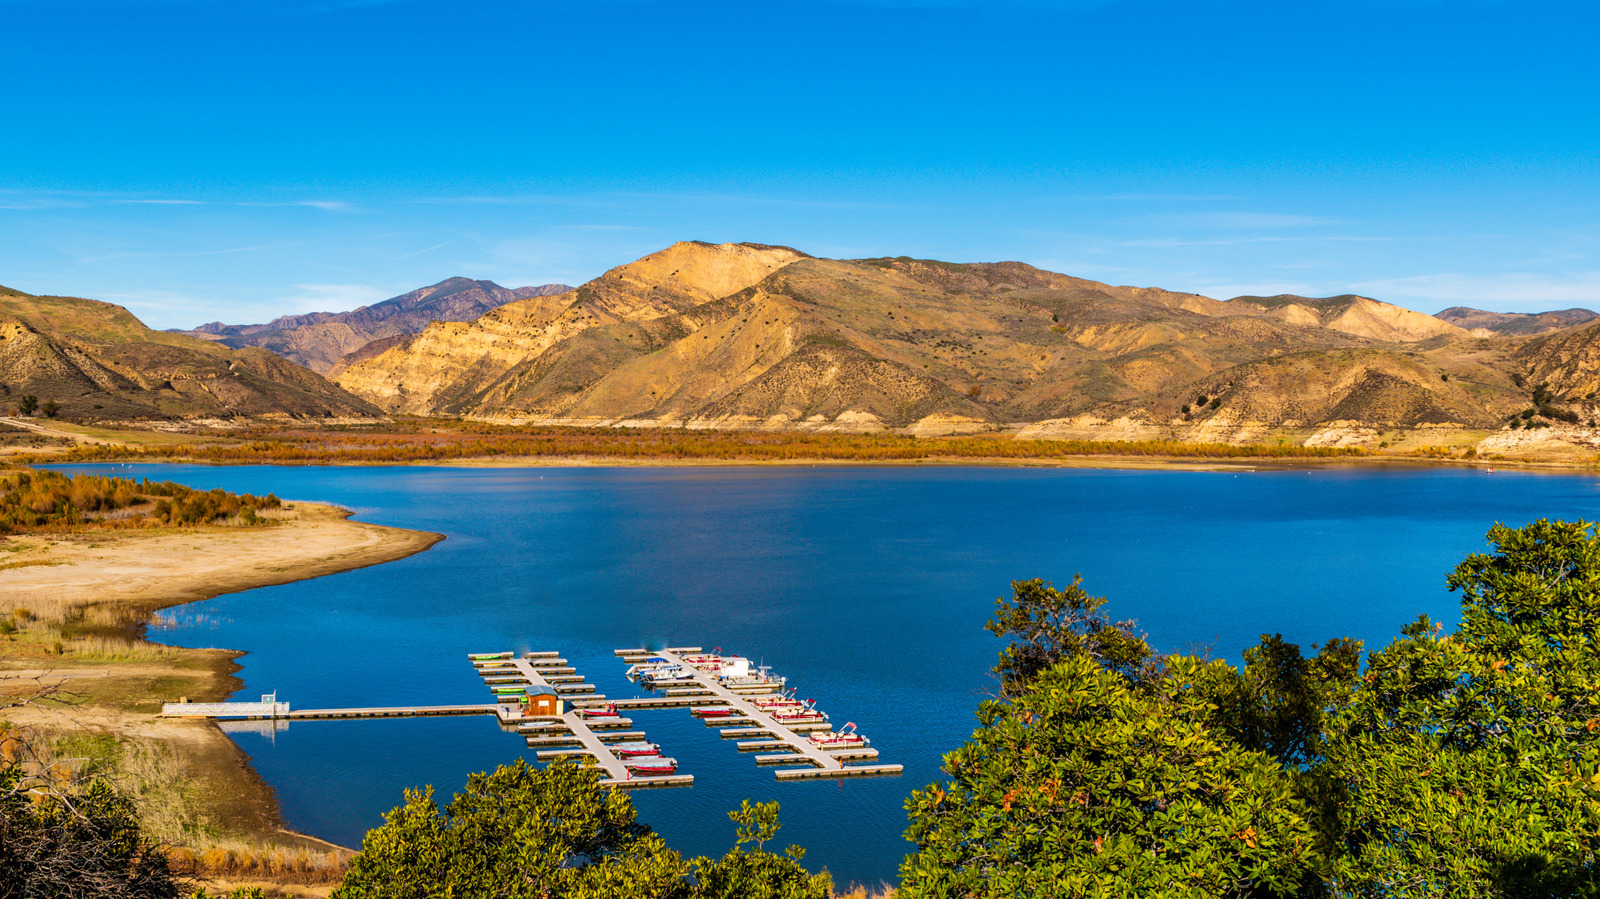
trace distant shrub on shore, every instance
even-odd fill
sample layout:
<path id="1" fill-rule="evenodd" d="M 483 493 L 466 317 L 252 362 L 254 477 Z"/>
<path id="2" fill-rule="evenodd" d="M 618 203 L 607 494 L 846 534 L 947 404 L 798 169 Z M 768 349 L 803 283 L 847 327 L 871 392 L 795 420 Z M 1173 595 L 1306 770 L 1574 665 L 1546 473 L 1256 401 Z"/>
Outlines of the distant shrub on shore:
<path id="1" fill-rule="evenodd" d="M 832 462 L 999 461 L 1048 461 L 1074 457 L 1122 457 L 1215 460 L 1342 458 L 1366 455 L 1356 447 L 1311 447 L 1285 444 L 1240 446 L 1218 443 L 1189 443 L 1173 440 L 1024 440 L 1005 435 L 929 437 L 883 434 L 836 434 L 759 431 L 721 431 L 683 428 L 635 429 L 506 426 L 460 421 L 402 423 L 382 430 L 266 430 L 249 433 L 246 441 L 231 444 L 143 446 L 100 444 L 79 446 L 55 461 L 188 460 L 218 464 L 380 464 L 502 458 L 750 462 L 828 461 Z"/>
<path id="2" fill-rule="evenodd" d="M 200 491 L 180 484 L 82 474 L 70 476 L 55 472 L 26 470 L 0 476 L 0 534 L 39 532 L 69 532 L 155 526 L 187 526 L 229 523 L 252 525 L 264 522 L 256 513 L 282 505 L 276 496 L 235 495 L 219 489 Z"/>

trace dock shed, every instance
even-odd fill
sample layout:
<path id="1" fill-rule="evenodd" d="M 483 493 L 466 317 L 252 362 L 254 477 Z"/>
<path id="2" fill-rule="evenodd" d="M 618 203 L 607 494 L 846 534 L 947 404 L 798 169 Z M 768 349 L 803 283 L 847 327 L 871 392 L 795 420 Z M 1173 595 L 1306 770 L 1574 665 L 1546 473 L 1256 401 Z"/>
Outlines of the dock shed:
<path id="1" fill-rule="evenodd" d="M 553 687 L 541 684 L 527 686 L 523 704 L 523 713 L 525 717 L 560 717 L 564 711 L 562 699 Z"/>

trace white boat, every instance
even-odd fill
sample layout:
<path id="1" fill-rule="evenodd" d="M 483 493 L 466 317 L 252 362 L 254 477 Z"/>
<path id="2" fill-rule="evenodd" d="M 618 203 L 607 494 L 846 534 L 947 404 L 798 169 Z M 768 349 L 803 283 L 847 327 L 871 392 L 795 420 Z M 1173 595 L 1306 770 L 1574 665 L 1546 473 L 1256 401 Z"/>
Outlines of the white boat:
<path id="1" fill-rule="evenodd" d="M 639 675 L 640 682 L 649 687 L 696 683 L 695 673 L 692 669 L 679 665 L 672 665 L 667 667 L 655 669 L 643 672 Z"/>
<path id="2" fill-rule="evenodd" d="M 671 667 L 676 667 L 676 663 L 659 657 L 654 657 L 628 667 L 625 675 L 631 679 L 636 679 L 646 672 Z"/>
<path id="3" fill-rule="evenodd" d="M 660 748 L 658 744 L 645 741 L 632 741 L 612 744 L 608 745 L 608 749 L 620 757 L 627 758 L 658 756 Z"/>
<path id="4" fill-rule="evenodd" d="M 736 657 L 726 660 L 718 676 L 723 685 L 731 687 L 771 686 L 782 688 L 787 678 L 772 674 L 770 666 L 758 666 L 753 671 L 748 659 Z"/>
<path id="5" fill-rule="evenodd" d="M 773 720 L 781 724 L 794 723 L 823 723 L 828 721 L 828 715 L 816 709 L 812 700 L 807 700 L 798 707 L 776 709 L 768 713 Z"/>
<path id="6" fill-rule="evenodd" d="M 808 736 L 808 740 L 817 747 L 825 750 L 832 749 L 845 749 L 865 746 L 867 742 L 865 738 L 855 732 L 856 725 L 852 722 L 848 722 L 838 730 L 831 730 L 819 733 L 813 733 Z"/>

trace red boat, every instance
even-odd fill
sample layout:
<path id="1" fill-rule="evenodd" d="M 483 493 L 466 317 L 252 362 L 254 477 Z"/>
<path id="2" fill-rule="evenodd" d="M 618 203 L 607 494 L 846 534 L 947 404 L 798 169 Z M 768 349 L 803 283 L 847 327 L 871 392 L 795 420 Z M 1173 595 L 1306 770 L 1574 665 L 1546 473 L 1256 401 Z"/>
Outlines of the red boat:
<path id="1" fill-rule="evenodd" d="M 631 759 L 624 762 L 626 767 L 637 774 L 650 775 L 665 775 L 675 773 L 677 766 L 675 759 L 656 756 Z"/>
<path id="2" fill-rule="evenodd" d="M 623 758 L 633 758 L 655 756 L 659 756 L 660 745 L 654 743 L 639 741 L 613 744 L 608 747 L 612 752 Z"/>
<path id="3" fill-rule="evenodd" d="M 809 699 L 804 705 L 796 708 L 781 709 L 769 713 L 773 720 L 780 723 L 819 723 L 828 721 L 827 715 L 816 709 Z"/>
<path id="4" fill-rule="evenodd" d="M 852 722 L 847 722 L 845 726 L 836 731 L 809 734 L 808 738 L 811 743 L 821 749 L 846 749 L 866 746 L 866 739 L 855 732 L 856 725 Z"/>
<path id="5" fill-rule="evenodd" d="M 587 718 L 610 717 L 620 717 L 614 703 L 608 703 L 604 708 L 581 708 L 574 710 L 581 716 Z"/>
<path id="6" fill-rule="evenodd" d="M 697 707 L 691 707 L 690 711 L 693 716 L 702 718 L 715 717 L 731 717 L 739 714 L 738 710 L 728 706 L 701 706 Z"/>

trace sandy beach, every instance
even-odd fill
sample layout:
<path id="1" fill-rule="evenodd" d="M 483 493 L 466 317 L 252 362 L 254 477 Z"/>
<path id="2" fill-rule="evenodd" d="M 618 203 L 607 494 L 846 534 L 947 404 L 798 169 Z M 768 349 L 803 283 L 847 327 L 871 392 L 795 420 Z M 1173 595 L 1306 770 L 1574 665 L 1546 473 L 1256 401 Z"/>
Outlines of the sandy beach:
<path id="1" fill-rule="evenodd" d="M 292 582 L 400 559 L 433 546 L 443 536 L 349 520 L 347 511 L 319 503 L 290 502 L 282 513 L 268 513 L 283 519 L 276 526 L 256 528 L 214 528 L 160 532 L 11 537 L 0 552 L 0 602 L 14 606 L 35 598 L 57 603 L 113 603 L 155 609 L 248 589 Z"/>
<path id="2" fill-rule="evenodd" d="M 280 519 L 268 527 L 216 527 L 0 537 L 0 615 L 24 626 L 0 640 L 0 712 L 8 726 L 54 734 L 107 735 L 122 743 L 124 757 L 144 759 L 145 783 L 163 782 L 172 796 L 156 805 L 170 822 L 168 837 L 203 830 L 222 843 L 317 854 L 340 848 L 284 828 L 275 797 L 236 745 L 209 720 L 159 718 L 160 703 L 186 697 L 194 701 L 221 700 L 238 688 L 236 650 L 163 648 L 140 639 L 145 624 L 156 610 L 232 592 L 308 579 L 397 560 L 429 548 L 443 536 L 348 520 L 350 512 L 325 504 L 294 501 L 264 515 Z M 325 894 L 326 885 L 296 886 L 300 894 Z M 60 628 L 69 621 L 77 637 L 56 640 Z"/>

